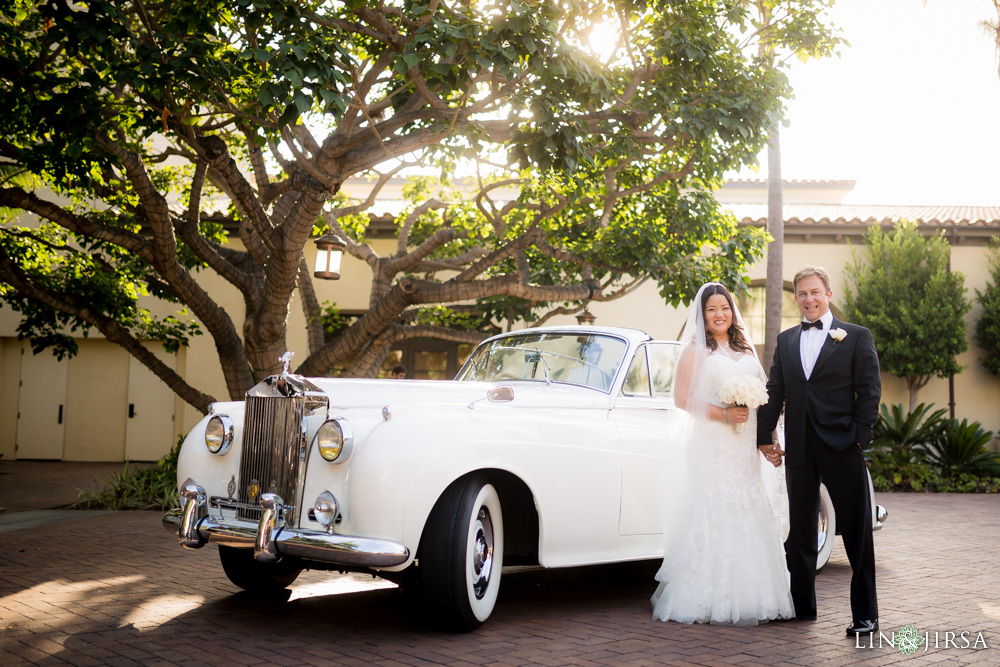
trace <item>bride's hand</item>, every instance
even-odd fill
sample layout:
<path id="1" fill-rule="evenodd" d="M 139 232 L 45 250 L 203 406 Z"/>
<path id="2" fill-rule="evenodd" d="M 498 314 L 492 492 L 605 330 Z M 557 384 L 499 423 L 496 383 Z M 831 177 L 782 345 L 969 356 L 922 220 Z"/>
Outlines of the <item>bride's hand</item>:
<path id="1" fill-rule="evenodd" d="M 768 461 L 775 467 L 779 467 L 782 462 L 782 457 L 785 453 L 778 443 L 775 442 L 771 445 L 762 445 L 758 447 Z"/>
<path id="2" fill-rule="evenodd" d="M 734 424 L 744 423 L 748 421 L 749 417 L 749 409 L 744 406 L 733 406 L 726 409 L 726 419 L 727 423 Z"/>

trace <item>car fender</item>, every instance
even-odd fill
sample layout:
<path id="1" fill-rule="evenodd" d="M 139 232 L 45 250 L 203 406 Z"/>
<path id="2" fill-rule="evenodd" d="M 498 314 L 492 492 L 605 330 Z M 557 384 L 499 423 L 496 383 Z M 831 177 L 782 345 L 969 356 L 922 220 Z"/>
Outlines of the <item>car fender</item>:
<path id="1" fill-rule="evenodd" d="M 186 436 L 178 457 L 177 470 L 177 483 L 179 490 L 189 477 L 197 484 L 208 491 L 209 495 L 223 495 L 231 478 L 239 476 L 240 450 L 242 441 L 244 405 L 242 402 L 213 403 L 213 411 L 201 419 Z M 212 454 L 205 445 L 205 430 L 210 419 L 217 414 L 225 414 L 232 418 L 234 425 L 234 442 L 228 453 L 221 455 Z"/>

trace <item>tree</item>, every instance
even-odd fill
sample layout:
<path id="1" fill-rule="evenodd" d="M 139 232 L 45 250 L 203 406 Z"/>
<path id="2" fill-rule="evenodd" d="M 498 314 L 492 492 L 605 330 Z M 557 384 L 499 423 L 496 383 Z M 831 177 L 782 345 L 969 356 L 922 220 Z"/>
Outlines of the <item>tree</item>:
<path id="1" fill-rule="evenodd" d="M 772 238 L 768 244 L 765 285 L 765 323 L 763 357 L 769 363 L 773 356 L 778 335 L 781 331 L 784 284 L 784 227 L 780 140 L 780 118 L 776 117 L 770 129 L 767 147 L 768 178 L 768 205 L 767 228 Z M 810 44 L 800 43 L 797 50 L 785 53 L 778 53 L 782 44 L 776 40 L 764 40 L 759 46 L 762 57 L 770 58 L 772 63 L 779 57 L 786 58 L 795 55 L 803 62 L 809 58 L 831 55 L 836 47 L 846 43 L 837 32 L 816 29 L 823 21 L 824 5 L 815 5 L 811 7 L 798 7 L 791 17 L 791 24 L 799 34 L 814 34 L 823 36 Z M 783 9 L 767 1 L 759 0 L 754 3 L 757 13 L 757 21 L 762 25 L 769 24 L 775 12 Z"/>
<path id="2" fill-rule="evenodd" d="M 975 343 L 985 351 L 985 356 L 980 358 L 981 363 L 994 375 L 1000 375 L 1000 244 L 994 239 L 991 244 L 991 279 L 987 284 L 984 292 L 976 291 L 979 302 L 983 308 L 983 312 L 976 324 L 975 335 Z"/>
<path id="3" fill-rule="evenodd" d="M 473 341 L 482 335 L 429 322 L 417 309 L 475 301 L 484 317 L 512 316 L 530 323 L 624 295 L 652 277 L 667 303 L 687 301 L 705 279 L 740 283 L 743 269 L 762 251 L 765 235 L 721 213 L 710 193 L 725 172 L 753 160 L 789 90 L 779 66 L 759 59 L 757 44 L 765 39 L 797 52 L 825 40 L 823 25 L 795 23 L 795 12 L 828 0 L 777 1 L 773 20 L 755 26 L 742 4 L 712 0 L 631 3 L 519 0 L 502 2 L 322 3 L 315 0 L 185 0 L 153 5 L 131 0 L 38 3 L 16 0 L 0 9 L 0 157 L 9 173 L 40 178 L 51 193 L 3 181 L 0 208 L 31 214 L 38 222 L 0 225 L 0 298 L 23 315 L 18 334 L 64 355 L 76 349 L 64 329 L 95 329 L 139 359 L 188 402 L 204 411 L 212 399 L 156 359 L 138 341 L 153 337 L 174 350 L 202 331 L 212 336 L 231 399 L 280 368 L 290 304 L 296 292 L 308 318 L 310 350 L 296 372 L 320 376 L 335 367 L 366 375 L 393 342 L 418 335 Z M 330 230 L 347 239 L 347 251 L 369 264 L 373 277 L 369 312 L 329 336 L 302 250 L 312 237 Z M 390 177 L 417 166 L 439 170 L 445 178 L 466 167 L 480 185 L 472 198 L 417 196 L 396 222 L 399 243 L 393 256 L 379 256 L 366 240 L 368 207 Z M 241 330 L 198 279 L 211 270 L 241 292 L 246 313 Z M 339 190 L 346 179 L 369 176 L 376 184 L 368 201 L 348 201 Z M 169 317 L 152 315 L 149 299 L 177 305 Z M 591 38 L 596 29 L 611 25 L 611 48 Z M 517 188 L 516 200 L 504 201 L 496 195 L 504 185 Z"/>
<path id="4" fill-rule="evenodd" d="M 943 234 L 924 238 L 915 224 L 903 222 L 896 225 L 890 234 L 875 225 L 865 234 L 865 245 L 862 251 L 851 248 L 851 258 L 845 269 L 845 314 L 848 319 L 870 329 L 874 338 L 882 370 L 905 379 L 909 392 L 909 408 L 912 413 L 916 409 L 918 392 L 933 377 L 947 377 L 962 370 L 955 358 L 967 348 L 964 316 L 972 306 L 965 296 L 964 274 L 950 270 L 950 247 Z"/>
<path id="5" fill-rule="evenodd" d="M 768 244 L 765 286 L 765 322 L 764 359 L 767 364 L 773 358 L 778 335 L 781 331 L 782 310 L 784 285 L 783 277 L 784 263 L 784 232 L 783 199 L 781 169 L 780 130 L 773 128 L 768 145 L 768 209 L 767 226 L 772 239 Z"/>

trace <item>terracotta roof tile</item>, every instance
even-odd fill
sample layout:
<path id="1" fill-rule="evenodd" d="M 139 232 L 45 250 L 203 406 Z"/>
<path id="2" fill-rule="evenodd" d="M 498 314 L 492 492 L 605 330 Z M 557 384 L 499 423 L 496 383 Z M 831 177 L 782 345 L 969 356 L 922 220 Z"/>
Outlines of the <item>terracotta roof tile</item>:
<path id="1" fill-rule="evenodd" d="M 819 186 L 852 187 L 857 183 L 852 179 L 782 179 L 783 187 L 797 187 L 806 186 L 810 187 Z M 726 181 L 726 186 L 732 185 L 762 187 L 766 189 L 767 183 L 767 179 L 743 179 L 737 178 Z"/>
<path id="2" fill-rule="evenodd" d="M 876 222 L 885 223 L 907 220 L 923 225 L 971 226 L 1000 228 L 1000 206 L 942 206 L 791 204 L 783 206 L 783 212 L 786 222 L 805 224 L 845 224 L 868 225 Z M 767 204 L 741 204 L 724 204 L 742 222 L 749 224 L 765 223 L 767 218 Z"/>

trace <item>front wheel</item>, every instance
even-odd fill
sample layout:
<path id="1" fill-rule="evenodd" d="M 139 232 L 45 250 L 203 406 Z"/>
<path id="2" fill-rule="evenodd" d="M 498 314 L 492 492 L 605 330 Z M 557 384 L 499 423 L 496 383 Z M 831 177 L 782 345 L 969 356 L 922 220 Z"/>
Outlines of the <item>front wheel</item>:
<path id="1" fill-rule="evenodd" d="M 444 628 L 468 632 L 478 627 L 491 615 L 497 598 L 503 561 L 503 519 L 499 497 L 494 487 L 480 478 L 470 477 L 454 483 L 439 499 L 426 525 L 419 552 L 419 575 L 421 599 Z"/>
<path id="2" fill-rule="evenodd" d="M 219 545 L 220 559 L 225 573 L 232 583 L 252 594 L 265 595 L 277 593 L 292 584 L 303 569 L 287 558 L 275 563 L 260 563 L 254 559 L 252 549 L 237 548 Z"/>
<path id="3" fill-rule="evenodd" d="M 831 499 L 827 488 L 820 484 L 820 507 L 818 516 L 817 549 L 817 573 L 822 571 L 828 562 L 832 553 L 836 532 L 836 517 Z"/>

